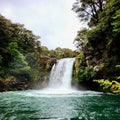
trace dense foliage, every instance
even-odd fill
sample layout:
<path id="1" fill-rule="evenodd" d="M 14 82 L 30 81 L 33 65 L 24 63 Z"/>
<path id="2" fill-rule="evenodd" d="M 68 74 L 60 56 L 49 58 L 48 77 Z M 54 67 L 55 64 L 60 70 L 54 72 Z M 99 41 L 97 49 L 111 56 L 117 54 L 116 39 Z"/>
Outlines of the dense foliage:
<path id="1" fill-rule="evenodd" d="M 80 51 L 80 52 L 76 61 L 76 64 L 74 72 L 74 79 L 84 84 L 89 83 L 86 85 L 94 87 L 91 85 L 96 84 L 92 81 L 95 79 L 103 88 L 107 88 L 107 91 L 116 92 L 116 93 L 120 93 L 119 87 L 120 88 L 119 80 L 120 72 L 115 66 L 119 66 L 120 62 L 120 46 L 119 48 L 120 42 L 119 43 L 120 33 L 120 8 L 119 3 L 120 5 L 120 0 L 94 0 L 96 1 L 90 0 L 75 0 L 78 1 L 74 4 L 74 8 L 79 15 L 79 18 L 83 20 L 87 20 L 89 27 L 93 27 L 85 31 L 84 29 L 79 31 L 75 40 Z M 115 87 L 116 86 L 117 86 L 116 90 L 112 89 L 113 87 L 113 82 Z M 95 90 L 96 89 L 96 85 L 94 85 Z M 107 83 L 105 82 L 109 83 L 109 88 Z M 82 58 L 80 57 L 82 54 Z M 97 19 L 96 20 L 96 21 L 93 20 Z M 89 13 L 86 12 L 88 11 Z"/>

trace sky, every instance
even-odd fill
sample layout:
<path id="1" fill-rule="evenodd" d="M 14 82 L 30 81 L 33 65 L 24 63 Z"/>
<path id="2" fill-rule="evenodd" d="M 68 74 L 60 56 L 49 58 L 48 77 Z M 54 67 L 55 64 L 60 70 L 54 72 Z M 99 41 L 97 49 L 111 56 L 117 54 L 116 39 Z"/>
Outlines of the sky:
<path id="1" fill-rule="evenodd" d="M 73 43 L 75 37 L 76 37 L 78 29 L 79 31 L 81 27 L 84 27 L 83 23 L 80 23 L 79 19 L 77 17 L 76 13 L 75 13 L 71 10 L 72 8 L 72 6 L 75 1 L 76 0 L 0 0 L 0 13 L 8 19 L 15 23 L 19 23 L 24 24 L 27 29 L 32 30 L 34 34 L 40 36 L 41 45 L 44 46 L 48 47 L 48 49 L 54 49 L 58 47 L 65 48 L 67 48 L 75 50 L 75 46 Z"/>

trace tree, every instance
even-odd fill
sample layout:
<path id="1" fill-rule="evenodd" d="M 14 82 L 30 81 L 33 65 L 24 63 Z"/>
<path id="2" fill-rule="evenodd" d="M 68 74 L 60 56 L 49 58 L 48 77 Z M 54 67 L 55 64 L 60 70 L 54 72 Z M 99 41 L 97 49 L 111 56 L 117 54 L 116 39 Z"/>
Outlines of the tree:
<path id="1" fill-rule="evenodd" d="M 21 52 L 26 53 L 30 52 L 34 52 L 36 49 L 37 48 L 41 47 L 40 46 L 40 42 L 39 39 L 40 37 L 33 34 L 32 31 L 29 30 L 23 27 L 25 26 L 22 24 L 12 24 L 13 29 L 14 27 L 14 32 L 11 37 L 13 39 L 11 40 L 17 42 L 20 47 Z"/>
<path id="2" fill-rule="evenodd" d="M 40 54 L 42 56 L 49 56 L 50 55 L 49 52 L 48 48 L 45 46 L 41 46 L 40 49 L 41 49 Z"/>
<path id="3" fill-rule="evenodd" d="M 74 57 L 75 56 L 75 52 L 70 49 L 66 48 L 62 48 L 58 47 L 54 50 L 55 52 L 57 60 L 58 59 L 69 57 Z"/>
<path id="4" fill-rule="evenodd" d="M 92 84 L 94 84 L 93 81 L 93 79 L 102 79 L 106 80 L 107 78 L 110 82 L 113 80 L 117 80 L 115 81 L 119 82 L 119 79 L 116 79 L 116 74 L 119 74 L 117 75 L 118 77 L 120 73 L 116 71 L 115 66 L 120 64 L 120 46 L 119 48 L 120 43 L 119 39 L 120 35 L 120 24 L 119 26 L 120 18 L 120 8 L 119 3 L 120 5 L 120 0 L 103 0 L 105 6 L 100 10 L 99 6 L 96 10 L 97 10 L 98 17 L 96 17 L 98 20 L 97 24 L 94 23 L 94 27 L 88 30 L 85 36 L 85 42 L 86 40 L 85 48 L 87 49 L 81 49 L 80 54 L 82 51 L 85 58 L 82 62 L 82 58 L 77 58 L 81 61 L 78 61 L 79 65 L 78 63 L 79 66 L 75 68 L 76 70 L 75 78 L 76 76 L 80 82 L 81 78 L 81 77 L 87 76 L 86 78 L 88 78 L 88 76 L 91 70 L 91 73 L 95 73 L 94 75 L 92 74 L 91 78 L 89 79 Z M 91 22 L 93 15 L 89 17 L 89 13 L 92 13 L 92 9 L 90 9 L 91 1 L 96 2 L 94 1 L 98 1 L 98 3 L 95 3 L 96 7 L 99 2 L 98 0 L 81 0 L 81 5 L 75 7 L 76 11 L 79 7 L 81 9 L 77 11 L 81 14 L 83 13 L 84 15 L 79 17 L 84 20 L 85 20 L 86 17 L 90 19 L 86 19 L 89 25 L 90 21 Z M 83 83 L 85 82 L 85 78 L 83 78 Z M 78 36 L 77 41 L 79 41 L 80 37 L 79 38 Z M 92 69 L 88 69 L 91 65 Z M 79 2 L 75 4 L 77 4 L 80 3 L 80 1 L 76 0 Z M 88 13 L 86 13 L 86 10 L 88 10 Z M 85 62 L 87 64 L 82 64 Z M 82 9 L 83 6 L 84 9 Z"/>
<path id="5" fill-rule="evenodd" d="M 86 34 L 88 30 L 85 28 L 77 32 L 77 35 L 75 39 L 74 38 L 74 43 L 77 48 L 77 52 L 78 51 L 82 50 L 85 44 L 85 40 Z"/>
<path id="6" fill-rule="evenodd" d="M 72 9 L 77 13 L 79 18 L 80 18 L 81 21 L 87 21 L 89 26 L 89 27 L 96 26 L 98 24 L 99 20 L 99 13 L 102 12 L 105 7 L 106 4 L 108 0 L 75 0 L 77 1 L 73 4 L 73 8 Z"/>
<path id="7" fill-rule="evenodd" d="M 113 18 L 114 21 L 112 23 L 113 27 L 113 31 L 119 34 L 120 34 L 120 22 L 119 24 L 120 20 L 120 10 L 117 10 L 114 17 Z"/>
<path id="8" fill-rule="evenodd" d="M 102 43 L 103 48 L 106 49 L 107 53 L 109 57 L 113 57 L 114 56 L 116 60 L 115 61 L 115 62 L 119 61 L 120 56 L 119 52 L 120 54 L 119 43 L 120 43 L 118 37 L 120 36 L 119 29 L 119 8 L 118 4 L 120 4 L 120 0 L 109 0 L 107 4 L 106 3 L 106 8 L 104 10 L 101 14 L 99 18 L 100 20 L 98 21 L 100 21 L 98 25 L 97 25 L 95 29 L 94 29 L 89 32 L 88 31 L 88 36 L 90 35 L 90 37 L 89 37 L 88 38 L 88 39 L 89 43 L 96 43 L 94 47 L 95 49 L 95 46 L 98 50 L 98 47 L 97 46 Z M 91 34 L 89 34 L 90 32 Z M 90 40 L 89 38 L 90 38 L 91 38 Z"/>
<path id="9" fill-rule="evenodd" d="M 18 44 L 16 42 L 13 42 L 9 43 L 9 44 L 8 48 L 7 48 L 9 52 L 11 55 L 11 61 L 9 65 L 9 68 L 10 74 L 20 78 L 24 78 L 24 81 L 26 78 L 26 80 L 30 79 L 28 78 L 29 74 L 30 66 L 28 66 L 28 64 L 25 59 L 25 56 L 21 53 L 20 52 L 18 49 Z"/>
<path id="10" fill-rule="evenodd" d="M 4 17 L 5 16 L 0 15 L 0 54 L 2 58 L 1 68 L 5 68 L 4 73 L 7 74 L 7 70 L 6 70 L 9 66 L 10 61 L 11 63 L 11 55 L 7 48 L 11 42 L 16 42 L 18 44 L 19 48 L 19 52 L 24 55 L 37 51 L 40 51 L 40 45 L 39 36 L 34 35 L 31 31 L 25 28 L 23 24 L 19 24 L 13 23 L 9 20 Z"/>

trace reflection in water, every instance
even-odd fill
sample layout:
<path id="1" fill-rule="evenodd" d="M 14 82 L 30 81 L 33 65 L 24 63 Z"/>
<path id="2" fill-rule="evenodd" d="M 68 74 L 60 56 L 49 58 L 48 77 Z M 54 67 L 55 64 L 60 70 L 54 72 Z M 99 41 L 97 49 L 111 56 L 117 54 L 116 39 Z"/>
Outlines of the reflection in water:
<path id="1" fill-rule="evenodd" d="M 41 94 L 40 92 L 36 91 L 24 91 L 22 92 L 13 92 L 1 93 L 0 96 L 0 120 L 118 120 L 120 117 L 120 96 L 110 95 L 92 92 L 88 91 L 72 93 L 73 94 L 61 94 L 57 95 L 57 94 L 52 95 L 48 94 Z"/>

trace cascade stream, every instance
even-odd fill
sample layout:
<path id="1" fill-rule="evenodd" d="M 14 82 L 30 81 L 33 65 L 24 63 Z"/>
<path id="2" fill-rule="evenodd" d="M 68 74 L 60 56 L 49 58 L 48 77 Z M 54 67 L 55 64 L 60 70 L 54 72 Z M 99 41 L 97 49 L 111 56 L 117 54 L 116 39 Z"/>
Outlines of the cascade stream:
<path id="1" fill-rule="evenodd" d="M 58 64 L 54 64 L 51 71 L 49 82 L 49 86 L 50 88 L 54 88 L 61 89 L 59 88 L 66 89 L 72 89 L 71 85 L 72 75 L 73 66 L 75 59 L 76 58 L 65 58 L 60 60 L 56 63 Z"/>

